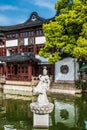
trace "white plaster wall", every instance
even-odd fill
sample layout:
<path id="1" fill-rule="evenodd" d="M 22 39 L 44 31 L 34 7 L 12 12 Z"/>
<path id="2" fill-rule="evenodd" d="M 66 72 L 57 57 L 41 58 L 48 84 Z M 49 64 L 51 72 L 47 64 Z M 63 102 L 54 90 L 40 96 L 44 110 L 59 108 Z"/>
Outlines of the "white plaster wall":
<path id="1" fill-rule="evenodd" d="M 40 44 L 45 43 L 46 39 L 44 36 L 39 36 L 41 37 L 37 37 L 35 38 L 35 42 L 36 44 Z"/>
<path id="2" fill-rule="evenodd" d="M 6 42 L 6 47 L 11 47 L 19 45 L 18 44 L 18 40 L 9 40 L 7 41 Z"/>
<path id="3" fill-rule="evenodd" d="M 67 57 L 69 58 L 66 58 L 55 63 L 55 81 L 59 81 L 57 80 L 64 81 L 73 81 L 77 79 L 78 79 L 78 73 L 77 75 L 78 68 L 78 66 L 79 68 L 78 63 L 75 62 L 74 58 Z M 66 74 L 64 74 L 60 72 L 60 67 L 63 65 L 67 65 L 69 68 L 69 72 Z"/>
<path id="4" fill-rule="evenodd" d="M 6 52 L 6 56 L 10 56 L 9 50 L 7 48 Z"/>
<path id="5" fill-rule="evenodd" d="M 24 41 L 24 45 L 28 45 L 28 38 L 25 38 Z"/>

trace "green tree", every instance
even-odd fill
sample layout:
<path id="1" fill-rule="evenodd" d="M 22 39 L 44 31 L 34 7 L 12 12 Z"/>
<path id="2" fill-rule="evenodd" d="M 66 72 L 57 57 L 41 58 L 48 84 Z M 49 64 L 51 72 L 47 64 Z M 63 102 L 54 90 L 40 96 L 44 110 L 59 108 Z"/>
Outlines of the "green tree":
<path id="1" fill-rule="evenodd" d="M 87 0 L 57 0 L 56 5 L 55 3 L 55 8 L 57 12 L 57 14 L 53 20 L 52 20 L 48 23 L 43 25 L 43 28 L 46 39 L 46 42 L 44 48 L 41 49 L 39 53 L 40 55 L 48 58 L 50 63 L 54 63 L 61 59 L 61 54 L 67 54 L 74 57 L 79 58 L 86 58 L 87 56 Z"/>

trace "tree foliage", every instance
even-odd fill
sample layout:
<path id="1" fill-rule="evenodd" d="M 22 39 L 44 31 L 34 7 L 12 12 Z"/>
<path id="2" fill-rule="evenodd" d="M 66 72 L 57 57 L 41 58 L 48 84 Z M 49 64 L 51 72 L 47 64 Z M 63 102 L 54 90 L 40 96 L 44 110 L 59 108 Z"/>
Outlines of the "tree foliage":
<path id="1" fill-rule="evenodd" d="M 57 10 L 57 14 L 53 20 L 52 20 L 48 23 L 43 25 L 43 28 L 46 39 L 46 42 L 44 48 L 41 49 L 39 53 L 41 56 L 48 57 L 50 63 L 54 63 L 60 60 L 62 52 L 64 54 L 68 54 L 71 56 L 78 58 L 86 58 L 87 56 L 87 0 L 57 0 L 56 4 L 55 5 L 55 9 Z"/>

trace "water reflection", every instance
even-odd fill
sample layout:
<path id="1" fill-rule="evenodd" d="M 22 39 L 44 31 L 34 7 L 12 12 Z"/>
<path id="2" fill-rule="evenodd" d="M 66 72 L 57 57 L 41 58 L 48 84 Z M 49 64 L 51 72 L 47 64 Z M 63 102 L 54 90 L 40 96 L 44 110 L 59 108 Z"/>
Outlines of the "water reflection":
<path id="1" fill-rule="evenodd" d="M 53 96 L 49 97 L 49 100 L 54 103 L 54 107 L 55 106 L 53 111 L 50 115 L 50 117 L 49 130 L 86 130 L 87 128 L 87 95 L 82 95 L 81 97 L 73 96 L 57 95 L 59 96 L 51 95 Z M 26 98 L 26 100 L 23 100 L 23 96 L 22 99 L 17 98 L 13 99 L 9 98 L 10 99 L 4 98 L 6 97 L 0 94 L 0 130 L 43 130 L 41 129 L 34 129 L 32 128 L 33 120 L 32 113 L 30 110 L 29 104 L 32 102 L 32 98 Z M 33 100 L 35 100 L 34 97 Z M 48 130 L 47 128 L 46 130 Z"/>

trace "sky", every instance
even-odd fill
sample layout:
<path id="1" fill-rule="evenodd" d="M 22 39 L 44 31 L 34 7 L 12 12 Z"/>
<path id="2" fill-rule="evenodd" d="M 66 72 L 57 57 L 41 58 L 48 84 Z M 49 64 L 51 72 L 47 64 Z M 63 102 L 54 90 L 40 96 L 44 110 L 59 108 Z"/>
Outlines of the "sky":
<path id="1" fill-rule="evenodd" d="M 40 17 L 44 18 L 48 19 L 46 18 L 51 18 L 55 16 L 56 12 L 56 10 L 54 8 L 55 4 L 57 0 L 0 0 L 0 26 L 6 26 L 15 25 L 25 22 L 30 16 L 32 12 L 37 12 Z"/>

